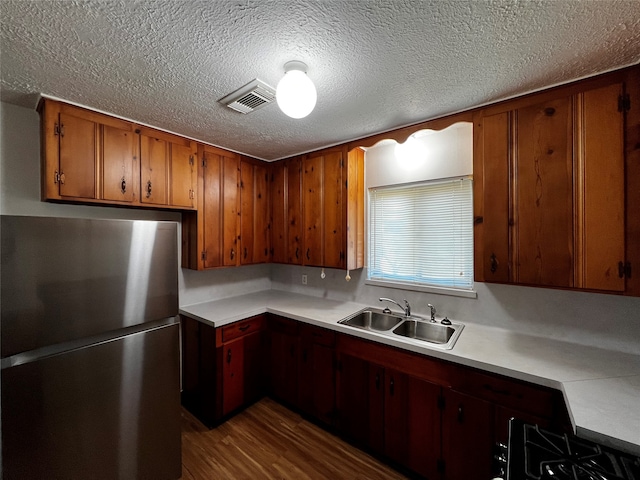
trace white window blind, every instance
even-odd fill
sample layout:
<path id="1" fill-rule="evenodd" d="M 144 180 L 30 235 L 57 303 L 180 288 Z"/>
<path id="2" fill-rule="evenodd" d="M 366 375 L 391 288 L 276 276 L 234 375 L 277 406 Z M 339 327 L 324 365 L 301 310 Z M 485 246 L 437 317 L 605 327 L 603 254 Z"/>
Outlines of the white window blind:
<path id="1" fill-rule="evenodd" d="M 472 182 L 470 178 L 388 187 L 369 188 L 369 256 L 368 275 L 369 279 L 417 285 L 426 285 L 469 290 L 473 289 L 473 217 Z"/>

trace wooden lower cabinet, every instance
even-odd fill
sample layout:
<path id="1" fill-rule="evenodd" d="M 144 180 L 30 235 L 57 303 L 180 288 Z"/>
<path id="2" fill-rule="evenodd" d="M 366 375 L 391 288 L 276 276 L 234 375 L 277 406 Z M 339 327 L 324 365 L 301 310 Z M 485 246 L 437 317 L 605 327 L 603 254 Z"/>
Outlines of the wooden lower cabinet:
<path id="1" fill-rule="evenodd" d="M 300 346 L 298 392 L 298 405 L 301 410 L 322 422 L 330 425 L 334 423 L 336 410 L 335 387 L 335 332 L 330 330 L 305 324 L 301 324 L 300 329 Z"/>
<path id="2" fill-rule="evenodd" d="M 401 372 L 349 354 L 341 351 L 338 355 L 338 429 L 348 438 L 360 445 L 386 457 L 396 463 L 408 468 L 426 478 L 437 478 L 440 453 L 440 412 L 438 405 L 441 387 L 435 384 L 405 374 Z"/>
<path id="3" fill-rule="evenodd" d="M 224 327 L 216 328 L 185 316 L 181 316 L 182 340 L 182 404 L 206 425 L 212 427 L 230 414 L 260 398 L 264 393 L 264 315 L 259 315 Z"/>
<path id="4" fill-rule="evenodd" d="M 442 478 L 454 480 L 492 478 L 492 466 L 494 446 L 493 417 L 493 405 L 486 401 L 449 389 L 443 389 L 442 440 L 442 453 L 441 468 Z"/>
<path id="5" fill-rule="evenodd" d="M 361 447 L 422 478 L 444 480 L 467 480 L 473 478 L 492 478 L 494 445 L 507 440 L 509 418 L 514 417 L 549 428 L 570 431 L 570 424 L 561 394 L 554 390 L 357 338 L 271 314 L 265 314 L 216 328 L 182 316 L 183 380 L 182 403 L 210 427 L 258 398 L 265 392 L 290 407 L 297 409 Z"/>
<path id="6" fill-rule="evenodd" d="M 290 406 L 298 406 L 298 358 L 299 348 L 298 325 L 297 321 L 274 315 L 269 315 L 268 321 L 269 341 L 268 361 L 269 365 L 269 392 L 272 397 Z"/>

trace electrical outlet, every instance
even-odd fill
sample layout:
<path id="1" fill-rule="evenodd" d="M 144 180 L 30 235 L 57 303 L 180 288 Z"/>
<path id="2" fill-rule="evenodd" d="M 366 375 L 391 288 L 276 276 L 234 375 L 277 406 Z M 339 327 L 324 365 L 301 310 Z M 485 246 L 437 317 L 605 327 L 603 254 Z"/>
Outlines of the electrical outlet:
<path id="1" fill-rule="evenodd" d="M 302 283 L 303 285 L 307 285 L 307 276 L 308 275 L 304 274 L 302 276 Z"/>

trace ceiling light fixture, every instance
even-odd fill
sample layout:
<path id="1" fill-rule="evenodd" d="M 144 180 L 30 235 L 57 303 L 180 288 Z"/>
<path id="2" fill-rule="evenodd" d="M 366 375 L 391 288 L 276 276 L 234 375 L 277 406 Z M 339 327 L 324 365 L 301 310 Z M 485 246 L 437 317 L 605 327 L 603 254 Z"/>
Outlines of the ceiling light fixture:
<path id="1" fill-rule="evenodd" d="M 279 107 L 287 116 L 297 119 L 303 118 L 310 114 L 314 109 L 317 99 L 317 94 L 316 89 L 312 81 L 307 75 L 307 65 L 299 61 L 290 61 L 284 64 L 285 73 L 284 77 L 280 80 L 276 88 L 276 100 Z"/>

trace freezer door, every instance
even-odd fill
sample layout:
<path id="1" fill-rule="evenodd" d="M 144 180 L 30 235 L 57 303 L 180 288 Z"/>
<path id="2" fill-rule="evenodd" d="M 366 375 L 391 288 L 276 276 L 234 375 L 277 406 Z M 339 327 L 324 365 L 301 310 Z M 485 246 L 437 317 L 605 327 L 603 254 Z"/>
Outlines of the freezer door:
<path id="1" fill-rule="evenodd" d="M 2 447 L 4 480 L 57 478 L 62 479 L 178 479 L 181 475 L 181 450 L 179 376 L 179 328 L 177 322 L 61 354 L 2 369 Z"/>
<path id="2" fill-rule="evenodd" d="M 178 292 L 177 226 L 175 222 L 76 219 L 68 218 L 1 216 L 1 266 L 0 273 L 2 298 L 1 307 L 1 354 L 3 358 L 50 345 L 79 339 L 163 318 L 178 315 Z"/>

